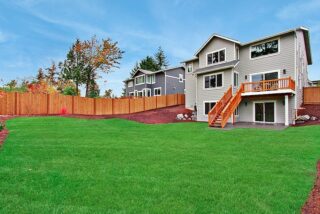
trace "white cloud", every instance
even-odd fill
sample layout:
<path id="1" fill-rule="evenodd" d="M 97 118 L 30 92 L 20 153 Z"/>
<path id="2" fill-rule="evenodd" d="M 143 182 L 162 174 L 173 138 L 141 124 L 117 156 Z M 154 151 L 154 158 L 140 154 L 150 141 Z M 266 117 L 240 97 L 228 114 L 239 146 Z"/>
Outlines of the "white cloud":
<path id="1" fill-rule="evenodd" d="M 320 1 L 318 0 L 311 0 L 307 1 L 301 1 L 290 4 L 283 8 L 277 13 L 277 17 L 281 19 L 292 19 L 304 17 L 304 16 L 309 15 L 312 13 L 318 13 L 320 8 Z"/>

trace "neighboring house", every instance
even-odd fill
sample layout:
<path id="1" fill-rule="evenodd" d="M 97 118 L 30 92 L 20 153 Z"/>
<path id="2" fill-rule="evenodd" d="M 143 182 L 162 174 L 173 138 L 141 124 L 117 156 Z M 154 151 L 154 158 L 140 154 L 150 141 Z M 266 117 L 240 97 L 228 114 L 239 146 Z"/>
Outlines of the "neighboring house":
<path id="1" fill-rule="evenodd" d="M 314 80 L 309 82 L 310 86 L 320 86 L 320 80 Z"/>
<path id="2" fill-rule="evenodd" d="M 246 43 L 240 43 L 239 41 L 215 34 L 210 37 L 195 54 L 192 59 L 184 61 L 186 69 L 186 108 L 192 109 L 197 108 L 197 121 L 208 121 L 210 126 L 224 127 L 227 122 L 255 122 L 260 123 L 283 124 L 288 125 L 294 123 L 295 109 L 299 108 L 303 101 L 302 100 L 303 87 L 309 85 L 307 65 L 312 64 L 309 35 L 309 30 L 303 27 L 299 27 L 291 30 Z"/>
<path id="3" fill-rule="evenodd" d="M 158 96 L 171 94 L 175 94 L 179 93 L 183 95 L 185 87 L 185 71 L 184 67 L 177 67 L 156 71 L 151 71 L 140 69 L 137 70 L 130 79 L 125 80 L 126 96 L 134 96 L 139 97 L 144 96 L 148 97 L 153 96 Z"/>

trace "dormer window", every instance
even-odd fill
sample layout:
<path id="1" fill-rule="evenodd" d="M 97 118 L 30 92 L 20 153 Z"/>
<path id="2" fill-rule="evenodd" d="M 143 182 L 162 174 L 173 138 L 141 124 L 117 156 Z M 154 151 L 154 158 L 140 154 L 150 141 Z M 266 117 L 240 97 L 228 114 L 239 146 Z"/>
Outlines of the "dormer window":
<path id="1" fill-rule="evenodd" d="M 210 53 L 207 54 L 207 65 L 210 65 L 222 62 L 225 62 L 225 55 L 226 49 L 221 49 L 223 50 L 220 50 Z"/>

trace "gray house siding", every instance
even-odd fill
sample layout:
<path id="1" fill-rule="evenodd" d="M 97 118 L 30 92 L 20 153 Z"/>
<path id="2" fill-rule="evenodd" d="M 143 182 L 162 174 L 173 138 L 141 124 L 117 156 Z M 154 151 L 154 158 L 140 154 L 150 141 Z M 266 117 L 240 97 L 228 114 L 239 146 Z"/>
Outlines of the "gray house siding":
<path id="1" fill-rule="evenodd" d="M 227 90 L 231 85 L 232 81 L 231 77 L 232 71 L 232 69 L 226 69 L 228 70 L 223 70 L 216 72 L 209 73 L 197 75 L 197 120 L 200 121 L 208 121 L 208 117 L 209 116 L 205 115 L 204 108 L 204 102 L 206 101 L 210 101 L 215 102 L 219 101 Z M 223 85 L 221 88 L 205 89 L 204 86 L 204 76 L 209 75 L 215 73 L 223 73 Z"/>
<path id="2" fill-rule="evenodd" d="M 207 53 L 210 53 L 215 51 L 218 50 L 226 48 L 226 61 L 231 61 L 235 59 L 235 43 L 219 38 L 216 37 L 212 39 L 212 40 L 199 54 L 199 67 L 202 68 L 207 66 Z"/>
<path id="3" fill-rule="evenodd" d="M 165 72 L 166 77 L 165 84 L 166 90 L 166 94 L 175 94 L 179 93 L 180 94 L 184 94 L 185 86 L 185 69 L 181 68 L 176 68 L 178 69 L 174 69 L 166 71 Z M 179 82 L 179 75 L 182 75 L 183 77 L 183 81 L 181 82 Z"/>
<path id="4" fill-rule="evenodd" d="M 193 71 L 199 68 L 199 63 L 198 61 L 194 61 L 192 62 L 186 63 L 185 80 L 185 89 L 186 93 L 185 106 L 188 110 L 189 109 L 193 110 L 196 104 L 196 94 L 197 92 L 196 85 L 197 75 L 192 72 L 188 72 L 188 65 L 192 63 Z"/>

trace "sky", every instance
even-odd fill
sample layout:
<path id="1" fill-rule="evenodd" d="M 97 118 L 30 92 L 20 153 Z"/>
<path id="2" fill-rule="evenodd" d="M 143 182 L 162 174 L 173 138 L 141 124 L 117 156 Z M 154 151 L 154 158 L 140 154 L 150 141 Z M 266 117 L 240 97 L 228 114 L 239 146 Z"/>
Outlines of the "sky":
<path id="1" fill-rule="evenodd" d="M 125 51 L 119 69 L 114 69 L 108 74 L 103 74 L 98 82 L 102 92 L 106 89 L 112 89 L 116 95 L 120 95 L 123 87 L 123 80 L 129 77 L 129 73 L 135 63 L 148 55 L 153 55 L 159 46 L 163 48 L 172 67 L 180 65 L 181 61 L 191 58 L 204 42 L 215 32 L 238 40 L 242 42 L 246 42 L 301 26 L 308 27 L 310 31 L 313 65 L 309 66 L 309 76 L 311 80 L 320 79 L 320 0 L 281 1 L 277 0 L 246 0 L 240 1 L 212 0 L 115 0 L 111 1 L 105 0 L 20 0 L 11 1 L 0 0 L 0 73 L 1 85 L 12 79 L 18 79 L 31 78 L 35 76 L 39 67 L 48 68 L 52 61 L 58 62 L 64 60 L 71 45 L 78 38 L 84 40 L 89 39 L 94 35 L 101 39 L 108 37 L 118 42 L 121 49 Z"/>

